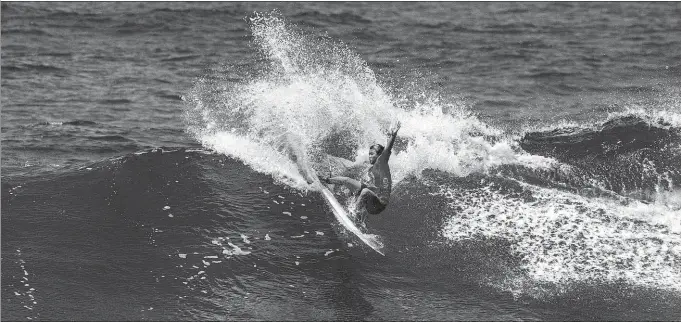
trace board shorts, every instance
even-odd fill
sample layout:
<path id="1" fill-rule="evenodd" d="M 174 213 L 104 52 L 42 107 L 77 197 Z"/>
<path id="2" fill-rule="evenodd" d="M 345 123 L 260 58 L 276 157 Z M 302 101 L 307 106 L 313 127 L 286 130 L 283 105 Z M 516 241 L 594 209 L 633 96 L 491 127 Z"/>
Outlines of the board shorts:
<path id="1" fill-rule="evenodd" d="M 374 194 L 369 194 L 371 195 L 367 195 L 364 201 L 364 206 L 368 213 L 373 215 L 378 214 L 384 210 L 387 206 L 387 197 L 385 201 L 383 201 Z M 360 191 L 359 189 L 358 197 L 365 188 L 371 190 L 366 185 L 362 184 Z"/>
<path id="2" fill-rule="evenodd" d="M 368 197 L 365 202 L 365 207 L 368 213 L 373 215 L 378 214 L 384 210 L 387 206 L 387 205 L 383 203 L 380 199 L 372 195 L 373 196 L 368 196 Z"/>

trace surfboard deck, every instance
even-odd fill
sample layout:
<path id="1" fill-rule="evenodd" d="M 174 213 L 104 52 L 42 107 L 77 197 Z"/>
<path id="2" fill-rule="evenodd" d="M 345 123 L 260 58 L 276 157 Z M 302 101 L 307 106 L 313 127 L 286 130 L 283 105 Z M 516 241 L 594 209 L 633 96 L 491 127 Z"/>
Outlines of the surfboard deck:
<path id="1" fill-rule="evenodd" d="M 327 203 L 331 208 L 335 218 L 346 230 L 350 232 L 365 244 L 381 255 L 386 256 L 383 252 L 383 246 L 378 242 L 362 232 L 356 225 L 353 219 L 349 215 L 342 205 L 338 201 L 331 191 L 327 187 L 320 183 L 319 183 L 322 188 L 321 193 Z"/>

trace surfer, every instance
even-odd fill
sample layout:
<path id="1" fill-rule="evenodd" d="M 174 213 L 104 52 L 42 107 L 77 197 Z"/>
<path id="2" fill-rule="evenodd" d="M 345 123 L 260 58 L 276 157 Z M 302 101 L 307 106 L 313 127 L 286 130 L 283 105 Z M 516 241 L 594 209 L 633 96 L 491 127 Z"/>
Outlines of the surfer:
<path id="1" fill-rule="evenodd" d="M 390 129 L 388 141 L 385 147 L 380 144 L 374 144 L 369 149 L 369 161 L 370 165 L 360 181 L 347 177 L 340 176 L 332 177 L 320 177 L 320 181 L 330 184 L 342 184 L 354 191 L 357 208 L 363 207 L 369 214 L 377 214 L 383 211 L 387 207 L 392 187 L 392 180 L 388 160 L 391 154 L 394 142 L 401 125 L 399 120 L 394 127 Z"/>

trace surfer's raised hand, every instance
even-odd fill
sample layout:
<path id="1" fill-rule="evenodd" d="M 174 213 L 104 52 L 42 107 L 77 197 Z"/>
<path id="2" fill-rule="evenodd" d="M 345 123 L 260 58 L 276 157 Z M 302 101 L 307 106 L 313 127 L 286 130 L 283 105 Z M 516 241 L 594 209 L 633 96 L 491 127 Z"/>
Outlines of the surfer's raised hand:
<path id="1" fill-rule="evenodd" d="M 389 129 L 389 136 L 387 144 L 384 150 L 382 150 L 378 157 L 376 162 L 381 161 L 380 164 L 384 163 L 386 164 L 392 152 L 392 148 L 398 132 L 401 127 L 401 123 L 399 120 Z"/>
<path id="2" fill-rule="evenodd" d="M 398 120 L 395 125 L 392 126 L 389 132 L 391 136 L 395 137 L 397 134 L 397 133 L 401 127 L 401 122 Z"/>

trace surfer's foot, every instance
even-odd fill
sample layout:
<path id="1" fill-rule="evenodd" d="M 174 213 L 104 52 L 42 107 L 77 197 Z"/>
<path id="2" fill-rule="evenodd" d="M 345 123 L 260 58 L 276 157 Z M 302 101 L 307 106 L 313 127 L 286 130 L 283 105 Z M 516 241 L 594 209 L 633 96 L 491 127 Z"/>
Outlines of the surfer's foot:
<path id="1" fill-rule="evenodd" d="M 328 177 L 318 176 L 319 180 L 324 183 L 329 184 L 331 184 L 330 178 Z"/>
<path id="2" fill-rule="evenodd" d="M 366 226 L 365 222 L 366 216 L 362 215 L 353 215 L 353 219 L 355 223 L 355 224 L 358 228 L 366 230 Z"/>
<path id="3" fill-rule="evenodd" d="M 365 221 L 361 220 L 357 220 L 356 219 L 355 224 L 362 232 L 366 232 L 367 229 Z"/>

